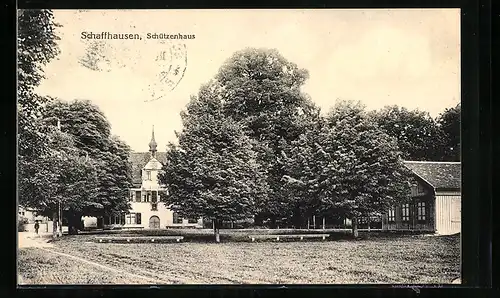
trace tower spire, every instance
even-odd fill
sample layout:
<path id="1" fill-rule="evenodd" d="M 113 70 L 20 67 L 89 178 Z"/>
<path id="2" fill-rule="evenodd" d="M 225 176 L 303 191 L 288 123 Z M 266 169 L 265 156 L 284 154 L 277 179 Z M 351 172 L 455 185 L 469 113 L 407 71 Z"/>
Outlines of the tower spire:
<path id="1" fill-rule="evenodd" d="M 155 156 L 157 149 L 157 144 L 155 140 L 154 129 L 154 124 L 152 130 L 152 135 L 151 140 L 149 144 L 149 146 L 152 157 L 156 157 Z"/>

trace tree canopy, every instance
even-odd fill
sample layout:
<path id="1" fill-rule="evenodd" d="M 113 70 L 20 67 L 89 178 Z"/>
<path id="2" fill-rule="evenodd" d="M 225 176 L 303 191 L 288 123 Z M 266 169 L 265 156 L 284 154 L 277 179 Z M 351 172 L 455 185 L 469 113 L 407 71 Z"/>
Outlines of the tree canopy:
<path id="1" fill-rule="evenodd" d="M 401 155 L 396 139 L 392 137 L 379 128 L 366 113 L 363 105 L 357 102 L 340 101 L 332 110 L 327 117 L 327 122 L 331 128 L 329 137 L 336 143 L 332 155 L 333 160 L 337 164 L 336 173 L 332 178 L 337 181 L 336 191 L 338 195 L 345 198 L 336 206 L 340 206 L 346 215 L 356 217 L 364 214 L 381 213 L 385 211 L 398 200 L 405 198 L 410 190 L 409 171 L 407 171 L 402 162 Z"/>
<path id="2" fill-rule="evenodd" d="M 445 136 L 444 147 L 445 161 L 460 161 L 461 159 L 461 105 L 457 104 L 455 107 L 449 108 L 439 115 L 437 119 L 437 123 L 438 123 Z"/>
<path id="3" fill-rule="evenodd" d="M 46 124 L 59 120 L 61 125 L 61 130 L 66 133 L 74 137 L 76 147 L 87 155 L 91 159 L 95 161 L 98 179 L 96 201 L 102 208 L 91 211 L 85 215 L 93 215 L 98 216 L 116 214 L 130 209 L 128 201 L 128 189 L 131 185 L 132 179 L 131 166 L 129 160 L 130 148 L 122 141 L 118 137 L 111 135 L 110 131 L 111 127 L 103 112 L 94 104 L 87 100 L 76 100 L 69 102 L 58 100 L 54 100 L 47 105 L 44 114 L 44 121 Z"/>
<path id="4" fill-rule="evenodd" d="M 160 181 L 168 187 L 169 196 L 162 196 L 171 209 L 183 216 L 191 218 L 201 216 L 207 219 L 212 219 L 216 224 L 222 220 L 237 220 L 254 216 L 256 203 L 267 191 L 262 169 L 257 162 L 256 152 L 252 149 L 254 143 L 245 133 L 246 128 L 237 122 L 223 114 L 223 105 L 217 98 L 217 94 L 212 92 L 209 85 L 200 90 L 198 97 L 193 97 L 187 107 L 186 111 L 182 113 L 183 129 L 178 135 L 179 145 L 170 144 L 167 153 L 167 162 L 164 173 L 160 175 Z"/>
<path id="5" fill-rule="evenodd" d="M 298 205 L 296 211 L 307 217 L 311 215 L 330 214 L 335 214 L 339 217 L 353 218 L 383 213 L 399 199 L 406 197 L 410 185 L 409 176 L 403 165 L 397 145 L 396 139 L 388 135 L 369 117 L 360 103 L 349 101 L 339 101 L 315 130 L 311 130 L 295 142 L 291 153 L 287 159 L 288 174 L 284 178 Z"/>
<path id="6" fill-rule="evenodd" d="M 59 25 L 54 22 L 52 11 L 48 10 L 18 10 L 17 52 L 18 88 L 17 92 L 18 110 L 18 128 L 19 142 L 18 140 L 19 155 L 25 158 L 36 158 L 46 147 L 44 143 L 48 141 L 46 134 L 45 127 L 40 125 L 37 121 L 41 116 L 42 111 L 44 104 L 50 100 L 50 98 L 37 95 L 34 91 L 44 77 L 43 67 L 56 57 L 60 51 L 57 45 L 58 37 L 55 30 Z"/>
<path id="7" fill-rule="evenodd" d="M 97 166 L 93 160 L 86 157 L 84 153 L 75 146 L 72 135 L 57 130 L 53 127 L 48 135 L 49 139 L 48 148 L 44 154 L 28 165 L 24 158 L 20 158 L 20 176 L 25 183 L 20 183 L 20 199 L 24 206 L 32 208 L 47 216 L 51 216 L 57 210 L 59 202 L 66 209 L 82 212 L 89 209 L 93 209 L 101 207 L 95 202 L 96 194 L 96 188 L 98 181 L 96 170 Z"/>
<path id="8" fill-rule="evenodd" d="M 307 78 L 307 72 L 285 59 L 275 50 L 249 48 L 236 53 L 227 60 L 212 81 L 202 87 L 197 96 L 192 97 L 186 111 L 182 112 L 183 130 L 178 134 L 179 146 L 170 145 L 167 154 L 166 170 L 160 179 L 168 188 L 169 196 L 164 196 L 165 202 L 182 215 L 191 217 L 198 216 L 215 219 L 234 220 L 254 215 L 273 219 L 293 218 L 298 226 L 306 216 L 333 213 L 341 216 L 356 217 L 383 213 L 400 198 L 406 197 L 409 186 L 408 174 L 403 166 L 397 138 L 379 127 L 380 115 L 368 114 L 360 103 L 340 101 L 325 118 L 306 95 L 300 92 L 300 88 Z M 397 117 L 396 122 L 403 121 Z"/>
<path id="9" fill-rule="evenodd" d="M 443 150 L 445 141 L 445 136 L 435 120 L 426 112 L 418 110 L 409 110 L 403 107 L 395 106 L 387 106 L 380 110 L 370 114 L 382 129 L 389 135 L 397 139 L 398 146 L 402 153 L 402 157 L 407 160 L 428 161 L 441 161 L 445 159 Z"/>
<path id="10" fill-rule="evenodd" d="M 292 141 L 296 140 L 299 136 L 306 132 L 314 117 L 318 116 L 319 110 L 312 102 L 308 96 L 302 93 L 300 89 L 308 77 L 308 72 L 304 69 L 299 68 L 296 64 L 286 60 L 276 49 L 247 48 L 233 54 L 221 67 L 215 77 L 212 86 L 212 92 L 217 93 L 216 98 L 222 102 L 224 114 L 249 129 L 244 133 L 256 142 L 255 149 L 259 163 L 267 172 L 266 179 L 269 186 L 268 195 L 258 202 L 259 218 L 269 217 L 274 218 L 281 217 L 285 211 L 288 204 L 283 193 L 283 166 L 278 163 L 279 156 L 288 149 Z"/>

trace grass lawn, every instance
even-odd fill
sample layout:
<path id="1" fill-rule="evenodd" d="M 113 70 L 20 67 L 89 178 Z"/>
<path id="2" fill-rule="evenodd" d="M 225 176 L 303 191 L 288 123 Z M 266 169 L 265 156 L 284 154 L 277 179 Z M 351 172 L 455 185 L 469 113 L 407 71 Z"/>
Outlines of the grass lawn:
<path id="1" fill-rule="evenodd" d="M 137 284 L 144 283 L 144 280 L 139 280 L 131 278 L 125 274 L 120 274 L 96 268 L 97 267 L 83 263 L 76 263 L 73 259 L 67 258 L 62 258 L 55 254 L 48 253 L 38 248 L 24 248 L 19 250 L 18 259 L 18 270 L 23 280 L 22 284 L 33 284 L 37 285 L 42 284 Z"/>
<path id="2" fill-rule="evenodd" d="M 161 284 L 211 284 L 244 284 L 251 283 L 290 284 L 294 283 L 337 284 L 392 283 L 420 283 L 449 284 L 454 279 L 460 276 L 460 236 L 386 235 L 369 234 L 374 235 L 361 240 L 337 239 L 332 241 L 280 242 L 228 242 L 219 244 L 198 242 L 167 243 L 163 244 L 147 243 L 121 244 L 92 242 L 93 237 L 100 235 L 82 235 L 68 236 L 54 243 L 52 250 L 62 252 L 117 269 L 154 279 Z M 35 248 L 26 248 L 19 251 L 19 272 L 26 283 L 71 284 L 91 283 L 95 284 L 152 283 L 140 278 L 109 271 L 62 256 L 57 255 Z"/>

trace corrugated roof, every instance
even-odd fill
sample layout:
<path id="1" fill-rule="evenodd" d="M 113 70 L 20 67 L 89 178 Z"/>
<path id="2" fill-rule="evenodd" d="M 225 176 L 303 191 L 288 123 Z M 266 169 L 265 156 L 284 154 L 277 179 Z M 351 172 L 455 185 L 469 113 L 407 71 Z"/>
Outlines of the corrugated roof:
<path id="1" fill-rule="evenodd" d="M 431 185 L 436 189 L 461 189 L 461 162 L 445 162 L 423 161 L 404 161 L 404 163 L 411 171 Z"/>
<path id="2" fill-rule="evenodd" d="M 130 160 L 132 167 L 132 173 L 133 183 L 135 187 L 140 187 L 142 183 L 141 171 L 143 167 L 147 164 L 151 157 L 151 152 L 130 152 Z M 158 161 L 165 165 L 166 161 L 166 152 L 156 152 L 155 156 Z"/>

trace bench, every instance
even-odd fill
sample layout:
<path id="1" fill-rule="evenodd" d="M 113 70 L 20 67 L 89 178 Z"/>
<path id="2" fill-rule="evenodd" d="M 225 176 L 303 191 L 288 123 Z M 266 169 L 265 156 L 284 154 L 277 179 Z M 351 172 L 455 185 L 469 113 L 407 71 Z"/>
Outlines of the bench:
<path id="1" fill-rule="evenodd" d="M 124 242 L 164 242 L 164 240 L 169 240 L 167 241 L 175 240 L 176 242 L 180 242 L 185 237 L 181 236 L 129 236 L 131 237 L 123 236 L 118 236 L 114 237 L 95 237 L 95 240 L 100 243 L 109 243 L 113 242 L 117 243 Z"/>
<path id="2" fill-rule="evenodd" d="M 140 230 L 145 228 L 142 226 L 124 226 L 120 229 L 125 230 Z"/>
<path id="3" fill-rule="evenodd" d="M 331 235 L 328 234 L 286 234 L 282 235 L 250 235 L 248 236 L 251 240 L 253 242 L 257 239 L 275 239 L 278 241 L 281 239 L 298 239 L 302 240 L 306 238 L 320 238 L 324 240 Z"/>

